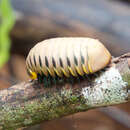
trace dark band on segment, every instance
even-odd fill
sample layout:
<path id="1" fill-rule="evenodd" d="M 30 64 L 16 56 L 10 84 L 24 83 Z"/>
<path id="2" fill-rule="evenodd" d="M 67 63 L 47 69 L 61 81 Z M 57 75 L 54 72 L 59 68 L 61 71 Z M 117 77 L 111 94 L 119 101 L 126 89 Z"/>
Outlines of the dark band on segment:
<path id="1" fill-rule="evenodd" d="M 83 56 L 81 54 L 81 62 L 83 65 L 85 61 Z"/>
<path id="2" fill-rule="evenodd" d="M 59 58 L 60 65 L 63 69 L 63 63 L 61 58 Z"/>
<path id="3" fill-rule="evenodd" d="M 42 63 L 40 55 L 39 56 L 39 61 L 40 67 L 42 67 Z"/>
<path id="4" fill-rule="evenodd" d="M 31 68 L 33 65 L 32 64 L 31 57 L 29 57 Z"/>
<path id="5" fill-rule="evenodd" d="M 74 56 L 74 62 L 76 66 L 78 66 L 78 62 L 76 56 Z"/>
<path id="6" fill-rule="evenodd" d="M 56 68 L 56 63 L 53 57 L 52 58 L 52 63 L 55 68 Z"/>
<path id="7" fill-rule="evenodd" d="M 49 66 L 49 65 L 47 57 L 45 55 L 45 63 L 48 68 Z"/>
<path id="8" fill-rule="evenodd" d="M 34 64 L 36 67 L 36 62 L 35 55 L 33 55 Z"/>
<path id="9" fill-rule="evenodd" d="M 71 64 L 69 58 L 67 56 L 67 64 L 70 68 L 71 66 Z"/>

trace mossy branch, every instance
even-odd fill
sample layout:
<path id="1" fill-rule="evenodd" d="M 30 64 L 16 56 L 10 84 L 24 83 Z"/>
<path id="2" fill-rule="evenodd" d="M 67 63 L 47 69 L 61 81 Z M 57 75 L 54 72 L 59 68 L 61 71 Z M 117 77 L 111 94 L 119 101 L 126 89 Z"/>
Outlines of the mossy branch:
<path id="1" fill-rule="evenodd" d="M 111 64 L 102 72 L 96 74 L 96 76 L 92 75 L 85 79 L 80 81 L 80 83 L 71 84 L 67 83 L 63 85 L 52 86 L 51 88 L 46 88 L 42 85 L 36 82 L 24 82 L 13 86 L 7 89 L 0 91 L 0 129 L 11 129 L 13 130 L 17 128 L 24 127 L 36 124 L 45 121 L 52 120 L 58 118 L 75 113 L 98 107 L 106 106 L 123 103 L 130 101 L 130 53 L 124 55 L 117 58 L 113 58 Z"/>

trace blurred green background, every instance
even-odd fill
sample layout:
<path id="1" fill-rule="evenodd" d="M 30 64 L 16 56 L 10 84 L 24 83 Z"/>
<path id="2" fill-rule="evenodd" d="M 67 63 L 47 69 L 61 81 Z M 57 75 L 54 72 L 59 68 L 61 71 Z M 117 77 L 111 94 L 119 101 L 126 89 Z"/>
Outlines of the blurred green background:
<path id="1" fill-rule="evenodd" d="M 10 0 L 1 0 L 0 3 L 0 67 L 1 67 L 8 61 L 10 53 L 10 44 L 11 42 L 9 36 L 10 31 L 12 28 L 14 24 L 15 19 L 14 17 L 13 10 L 10 3 Z"/>

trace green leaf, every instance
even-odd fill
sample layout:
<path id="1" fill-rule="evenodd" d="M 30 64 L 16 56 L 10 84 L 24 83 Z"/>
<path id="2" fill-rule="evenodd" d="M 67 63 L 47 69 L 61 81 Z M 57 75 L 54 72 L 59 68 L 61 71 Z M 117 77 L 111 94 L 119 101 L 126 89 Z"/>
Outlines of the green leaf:
<path id="1" fill-rule="evenodd" d="M 15 20 L 12 8 L 10 2 L 10 0 L 1 0 L 0 3 L 0 67 L 1 67 L 7 62 L 9 58 L 10 44 L 11 43 L 10 40 L 9 35 L 10 31 L 12 28 L 14 24 Z"/>

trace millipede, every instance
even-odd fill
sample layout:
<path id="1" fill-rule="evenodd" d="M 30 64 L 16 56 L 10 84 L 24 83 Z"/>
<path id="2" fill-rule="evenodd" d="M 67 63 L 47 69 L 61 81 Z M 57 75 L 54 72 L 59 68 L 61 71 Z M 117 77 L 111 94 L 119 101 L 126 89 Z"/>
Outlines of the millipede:
<path id="1" fill-rule="evenodd" d="M 95 72 L 99 71 L 107 66 L 111 59 L 111 55 L 109 51 L 106 48 L 99 40 L 90 38 L 76 37 L 62 37 L 58 38 L 54 38 L 45 40 L 36 44 L 30 51 L 27 57 L 26 62 L 26 66 L 29 77 L 33 80 L 38 79 L 38 81 L 42 81 L 43 83 L 47 82 L 51 79 L 52 80 L 59 79 L 63 79 L 65 78 L 70 79 L 71 77 L 76 78 L 95 73 Z"/>

